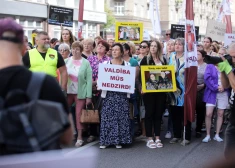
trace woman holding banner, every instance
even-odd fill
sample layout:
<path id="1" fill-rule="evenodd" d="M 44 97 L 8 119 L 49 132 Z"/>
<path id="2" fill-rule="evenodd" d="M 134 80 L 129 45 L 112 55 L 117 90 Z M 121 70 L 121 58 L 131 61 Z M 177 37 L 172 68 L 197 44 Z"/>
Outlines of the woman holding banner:
<path id="1" fill-rule="evenodd" d="M 121 144 L 128 144 L 132 143 L 132 139 L 130 130 L 130 123 L 129 102 L 130 94 L 121 92 L 110 91 L 102 90 L 101 97 L 103 97 L 103 103 L 101 112 L 100 135 L 100 148 L 104 150 L 107 146 L 114 145 L 119 149 L 122 148 Z M 130 66 L 130 63 L 127 62 L 122 59 L 124 52 L 123 46 L 119 43 L 117 43 L 113 45 L 112 50 L 112 59 L 113 60 L 104 62 L 104 64 L 120 65 L 125 66 Z"/>
<path id="2" fill-rule="evenodd" d="M 166 93 L 162 92 L 157 92 L 159 93 L 147 93 L 143 94 L 143 99 L 145 107 L 146 112 L 145 113 L 145 123 L 146 137 L 148 138 L 146 146 L 150 148 L 162 148 L 163 146 L 160 139 L 161 124 L 162 116 L 163 113 L 165 108 L 166 97 Z M 165 59 L 163 56 L 161 43 L 158 41 L 152 41 L 150 45 L 150 51 L 149 55 L 144 57 L 140 63 L 140 66 L 147 65 L 155 65 L 160 66 L 165 65 L 167 64 Z M 153 139 L 153 132 L 151 131 L 154 131 L 154 135 L 155 137 Z"/>
<path id="3" fill-rule="evenodd" d="M 175 68 L 177 91 L 173 92 L 174 93 L 170 92 L 168 94 L 170 98 L 170 112 L 172 116 L 173 127 L 174 137 L 170 142 L 171 144 L 178 143 L 181 141 L 182 133 L 182 127 L 184 119 L 184 103 L 185 85 L 184 78 L 185 70 L 184 65 L 185 67 L 184 54 L 184 48 L 185 42 L 184 38 L 177 38 L 175 41 L 175 52 L 172 53 L 170 57 L 169 65 L 173 65 Z M 191 137 L 191 124 L 188 120 L 188 122 L 186 126 L 186 135 L 185 140 L 180 144 L 184 145 L 188 145 L 190 143 Z"/>

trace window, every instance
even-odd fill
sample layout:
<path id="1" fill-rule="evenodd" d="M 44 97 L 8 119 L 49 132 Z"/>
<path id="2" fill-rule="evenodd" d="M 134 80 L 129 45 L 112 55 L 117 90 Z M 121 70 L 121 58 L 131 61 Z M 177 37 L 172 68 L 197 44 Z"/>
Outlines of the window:
<path id="1" fill-rule="evenodd" d="M 143 19 L 144 15 L 144 6 L 141 6 L 141 16 Z"/>
<path id="2" fill-rule="evenodd" d="M 40 21 L 36 21 L 36 27 L 41 27 L 41 22 Z"/>
<path id="3" fill-rule="evenodd" d="M 124 2 L 115 2 L 114 7 L 114 11 L 116 15 L 124 15 Z"/>
<path id="4" fill-rule="evenodd" d="M 79 5 L 79 0 L 74 0 L 74 5 L 77 9 Z"/>
<path id="5" fill-rule="evenodd" d="M 34 27 L 34 22 L 32 21 L 28 21 L 28 26 L 30 27 Z"/>
<path id="6" fill-rule="evenodd" d="M 137 4 L 135 4 L 134 7 L 134 16 L 137 16 Z"/>
<path id="7" fill-rule="evenodd" d="M 65 6 L 65 0 L 57 0 L 57 5 L 60 5 L 63 6 L 61 5 Z"/>

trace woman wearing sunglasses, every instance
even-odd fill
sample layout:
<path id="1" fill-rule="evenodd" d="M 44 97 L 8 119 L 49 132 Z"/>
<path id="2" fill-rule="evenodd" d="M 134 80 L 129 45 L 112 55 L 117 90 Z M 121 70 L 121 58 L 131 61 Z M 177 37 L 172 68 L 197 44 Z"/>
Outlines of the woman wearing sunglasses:
<path id="1" fill-rule="evenodd" d="M 140 44 L 139 49 L 140 47 L 140 54 L 138 56 L 137 61 L 140 63 L 144 56 L 147 56 L 149 52 L 149 49 L 150 45 L 148 41 L 142 41 Z"/>

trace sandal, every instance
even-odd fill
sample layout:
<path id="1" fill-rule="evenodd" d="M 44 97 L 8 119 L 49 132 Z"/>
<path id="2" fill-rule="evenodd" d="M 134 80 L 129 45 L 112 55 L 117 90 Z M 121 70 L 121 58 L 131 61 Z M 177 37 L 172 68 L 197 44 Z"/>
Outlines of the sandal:
<path id="1" fill-rule="evenodd" d="M 163 144 L 162 144 L 160 139 L 158 139 L 154 142 L 156 143 L 156 147 L 158 148 L 162 148 L 163 146 Z"/>
<path id="2" fill-rule="evenodd" d="M 83 140 L 79 140 L 79 138 L 75 144 L 75 147 L 79 147 L 83 146 L 84 141 Z"/>
<path id="3" fill-rule="evenodd" d="M 89 136 L 87 140 L 88 143 L 95 141 L 97 139 L 93 136 Z"/>
<path id="4" fill-rule="evenodd" d="M 157 148 L 157 147 L 153 140 L 148 140 L 146 146 L 152 149 Z"/>

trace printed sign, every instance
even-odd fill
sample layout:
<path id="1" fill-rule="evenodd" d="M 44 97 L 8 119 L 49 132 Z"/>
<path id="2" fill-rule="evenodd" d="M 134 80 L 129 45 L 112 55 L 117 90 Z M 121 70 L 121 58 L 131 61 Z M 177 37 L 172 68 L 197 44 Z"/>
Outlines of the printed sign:
<path id="1" fill-rule="evenodd" d="M 115 40 L 116 42 L 120 42 L 133 41 L 135 43 L 140 43 L 143 39 L 143 23 L 137 22 L 116 22 Z"/>
<path id="2" fill-rule="evenodd" d="M 49 13 L 48 24 L 57 25 L 71 27 L 73 27 L 73 9 L 65 8 L 54 6 L 50 6 Z"/>
<path id="3" fill-rule="evenodd" d="M 220 22 L 218 22 L 214 20 L 208 20 L 206 32 L 206 36 L 209 37 L 210 37 L 214 40 L 218 41 L 222 41 L 224 40 L 224 36 L 226 29 L 226 24 L 224 24 Z"/>
<path id="4" fill-rule="evenodd" d="M 185 36 L 185 25 L 181 25 L 171 24 L 171 38 L 173 39 L 180 38 L 184 38 Z M 195 26 L 196 40 L 197 41 L 198 41 L 199 35 L 199 27 L 197 26 Z M 192 31 L 194 31 L 193 29 Z"/>
<path id="5" fill-rule="evenodd" d="M 118 65 L 106 64 L 99 64 L 99 68 L 98 79 L 97 84 L 99 89 L 103 90 L 112 91 L 122 92 L 129 93 L 134 93 L 135 87 L 135 77 L 136 69 L 135 67 Z"/>
<path id="6" fill-rule="evenodd" d="M 143 40 L 148 41 L 150 41 L 151 40 L 150 35 L 147 29 L 146 31 L 144 28 L 143 35 Z"/>
<path id="7" fill-rule="evenodd" d="M 153 92 L 172 92 L 176 91 L 176 84 L 175 77 L 174 66 L 141 66 L 141 70 L 142 86 L 142 90 L 144 93 Z"/>
<path id="8" fill-rule="evenodd" d="M 228 47 L 230 44 L 234 42 L 235 44 L 235 34 L 225 34 L 224 37 L 224 47 Z"/>

